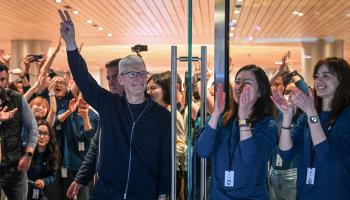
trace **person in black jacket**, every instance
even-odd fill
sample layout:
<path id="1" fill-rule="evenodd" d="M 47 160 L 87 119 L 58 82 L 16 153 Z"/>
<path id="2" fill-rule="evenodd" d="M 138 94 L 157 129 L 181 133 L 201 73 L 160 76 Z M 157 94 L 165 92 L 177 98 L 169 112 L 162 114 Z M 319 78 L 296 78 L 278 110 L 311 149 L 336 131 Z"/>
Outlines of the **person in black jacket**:
<path id="1" fill-rule="evenodd" d="M 67 50 L 68 61 L 74 80 L 81 91 L 85 100 L 100 113 L 101 124 L 100 147 L 99 159 L 97 165 L 97 178 L 96 183 L 91 199 L 105 199 L 118 200 L 122 199 L 135 200 L 147 200 L 152 199 L 165 200 L 171 189 L 171 154 L 170 150 L 171 144 L 171 116 L 169 111 L 162 107 L 145 95 L 147 77 L 148 73 L 144 61 L 139 57 L 135 55 L 130 55 L 122 59 L 119 64 L 119 75 L 118 80 L 120 84 L 124 86 L 125 94 L 121 97 L 102 88 L 98 84 L 89 73 L 85 61 L 79 53 L 75 39 L 74 25 L 67 11 L 63 12 L 59 10 L 59 13 L 62 20 L 60 29 L 62 37 L 65 41 Z"/>
<path id="2" fill-rule="evenodd" d="M 96 165 L 98 157 L 98 150 L 99 138 L 100 132 L 98 131 L 92 140 L 84 161 L 79 169 L 78 173 L 76 175 L 74 180 L 67 191 L 67 197 L 72 198 L 77 198 L 77 195 L 81 187 L 88 185 L 91 180 L 92 180 L 96 170 Z M 108 62 L 105 66 L 106 70 L 106 77 L 108 84 L 109 90 L 113 93 L 122 96 L 124 92 L 123 86 L 119 84 L 118 80 L 118 76 L 119 72 L 118 65 L 121 58 L 117 58 Z"/>

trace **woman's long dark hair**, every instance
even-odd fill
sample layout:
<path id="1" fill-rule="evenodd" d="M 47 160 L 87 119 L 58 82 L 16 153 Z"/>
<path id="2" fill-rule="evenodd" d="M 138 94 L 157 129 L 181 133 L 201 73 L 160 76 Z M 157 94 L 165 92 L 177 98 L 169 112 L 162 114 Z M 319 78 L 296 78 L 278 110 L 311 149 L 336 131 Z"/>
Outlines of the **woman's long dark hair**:
<path id="1" fill-rule="evenodd" d="M 38 127 L 42 125 L 46 126 L 48 129 L 50 138 L 46 148 L 45 151 L 45 156 L 44 160 L 47 164 L 49 170 L 58 170 L 59 168 L 59 164 L 60 156 L 59 149 L 56 143 L 56 139 L 54 131 L 47 121 L 43 120 L 39 120 L 38 123 Z M 36 147 L 35 152 L 33 158 L 34 163 L 35 161 L 36 155 L 38 152 L 37 148 Z"/>
<path id="2" fill-rule="evenodd" d="M 253 109 L 253 113 L 249 116 L 251 121 L 254 122 L 259 120 L 265 116 L 269 115 L 276 119 L 276 115 L 273 103 L 271 99 L 272 92 L 270 83 L 266 74 L 261 68 L 255 65 L 246 65 L 239 70 L 236 74 L 235 79 L 240 72 L 245 71 L 251 71 L 255 77 L 257 81 L 258 87 L 258 91 L 260 95 L 254 105 Z M 223 123 L 225 127 L 229 121 L 233 118 L 237 117 L 238 105 L 235 101 L 233 97 L 233 90 L 231 87 L 229 91 L 230 101 L 229 109 L 223 116 Z"/>
<path id="3" fill-rule="evenodd" d="M 314 78 L 320 67 L 324 65 L 328 68 L 329 71 L 335 75 L 339 82 L 339 84 L 334 94 L 331 104 L 331 108 L 330 117 L 328 123 L 329 124 L 333 123 L 336 119 L 346 107 L 350 105 L 350 85 L 349 87 L 350 79 L 350 66 L 348 62 L 342 58 L 332 57 L 328 57 L 330 58 L 325 58 L 319 61 L 315 66 L 313 74 Z M 315 106 L 319 114 L 322 110 L 322 98 L 318 97 L 314 88 Z"/>
<path id="4" fill-rule="evenodd" d="M 154 74 L 148 79 L 147 84 L 152 80 L 153 81 L 161 87 L 163 94 L 163 100 L 165 104 L 170 105 L 171 103 L 171 76 L 172 76 L 170 71 L 166 71 L 166 72 L 155 74 Z M 181 84 L 182 81 L 181 80 L 180 76 L 177 74 L 177 82 Z"/>

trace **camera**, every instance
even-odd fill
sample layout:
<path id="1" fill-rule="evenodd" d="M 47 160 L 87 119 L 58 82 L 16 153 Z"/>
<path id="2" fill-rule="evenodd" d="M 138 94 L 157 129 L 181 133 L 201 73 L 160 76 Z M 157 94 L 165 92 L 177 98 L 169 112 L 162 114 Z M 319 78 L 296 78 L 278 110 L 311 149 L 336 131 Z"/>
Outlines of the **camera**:
<path id="1" fill-rule="evenodd" d="M 44 57 L 41 55 L 28 55 L 33 57 L 32 61 L 35 62 L 40 62 L 38 61 Z"/>
<path id="2" fill-rule="evenodd" d="M 136 45 L 132 47 L 131 46 L 131 51 L 134 52 L 136 52 L 137 55 L 141 57 L 142 57 L 139 53 L 143 51 L 148 51 L 148 47 L 147 45 L 143 45 L 137 44 L 139 45 Z"/>

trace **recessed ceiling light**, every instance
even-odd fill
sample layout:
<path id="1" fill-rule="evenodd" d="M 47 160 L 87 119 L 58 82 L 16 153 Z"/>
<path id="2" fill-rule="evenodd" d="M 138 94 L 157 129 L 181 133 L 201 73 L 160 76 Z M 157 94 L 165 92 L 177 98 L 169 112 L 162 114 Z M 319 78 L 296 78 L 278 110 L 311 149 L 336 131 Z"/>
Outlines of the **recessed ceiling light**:
<path id="1" fill-rule="evenodd" d="M 239 14 L 240 12 L 240 10 L 236 10 L 238 9 L 234 10 L 234 14 Z"/>
<path id="2" fill-rule="evenodd" d="M 249 41 L 253 41 L 254 39 L 255 38 L 251 36 L 247 39 L 249 39 Z"/>
<path id="3" fill-rule="evenodd" d="M 92 24 L 92 20 L 90 19 L 89 18 L 86 22 L 90 24 Z"/>
<path id="4" fill-rule="evenodd" d="M 229 36 L 232 37 L 235 35 L 232 33 L 230 33 Z"/>
<path id="5" fill-rule="evenodd" d="M 108 37 L 112 37 L 112 33 L 108 33 L 107 35 Z"/>
<path id="6" fill-rule="evenodd" d="M 293 11 L 293 13 L 291 14 L 297 15 L 300 13 L 297 11 Z"/>
<path id="7" fill-rule="evenodd" d="M 73 14 L 78 15 L 79 13 L 79 11 L 78 10 L 74 10 L 73 13 Z"/>
<path id="8" fill-rule="evenodd" d="M 278 65 L 284 64 L 281 62 L 283 61 L 275 61 L 275 64 Z"/>
<path id="9" fill-rule="evenodd" d="M 62 3 L 62 0 L 55 0 L 56 3 Z"/>
<path id="10" fill-rule="evenodd" d="M 243 0 L 237 0 L 237 2 L 243 2 Z"/>
<path id="11" fill-rule="evenodd" d="M 304 55 L 304 58 L 307 59 L 311 59 L 313 57 L 309 55 Z"/>
<path id="12" fill-rule="evenodd" d="M 103 27 L 98 27 L 98 30 L 101 31 L 103 30 Z"/>
<path id="13" fill-rule="evenodd" d="M 298 12 L 298 16 L 303 16 L 304 14 L 300 12 L 299 14 Z"/>
<path id="14" fill-rule="evenodd" d="M 229 29 L 231 30 L 235 30 L 235 27 L 234 26 Z"/>
<path id="15" fill-rule="evenodd" d="M 261 26 L 259 25 L 257 25 L 256 28 L 256 30 L 259 30 L 257 31 L 261 30 Z"/>
<path id="16" fill-rule="evenodd" d="M 236 25 L 237 24 L 237 20 L 231 20 L 229 23 L 230 28 L 231 27 Z"/>

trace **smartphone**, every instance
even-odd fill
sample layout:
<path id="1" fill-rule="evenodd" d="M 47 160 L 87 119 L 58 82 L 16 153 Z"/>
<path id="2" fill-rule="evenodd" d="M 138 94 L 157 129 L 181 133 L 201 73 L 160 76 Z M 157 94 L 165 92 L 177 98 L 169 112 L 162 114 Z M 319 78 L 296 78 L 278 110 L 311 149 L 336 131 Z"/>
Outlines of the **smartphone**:
<path id="1" fill-rule="evenodd" d="M 29 55 L 33 57 L 32 61 L 35 62 L 40 62 L 38 61 L 44 57 L 41 55 Z"/>

